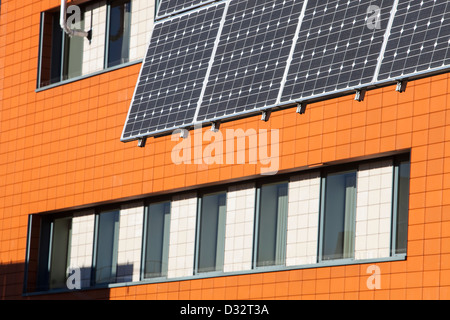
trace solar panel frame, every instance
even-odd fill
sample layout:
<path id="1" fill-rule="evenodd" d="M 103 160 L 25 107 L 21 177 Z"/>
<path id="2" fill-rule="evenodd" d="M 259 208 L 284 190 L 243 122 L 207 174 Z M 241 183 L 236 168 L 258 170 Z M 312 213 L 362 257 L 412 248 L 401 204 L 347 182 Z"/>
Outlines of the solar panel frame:
<path id="1" fill-rule="evenodd" d="M 220 0 L 161 0 L 158 7 L 155 19 L 159 20 L 188 11 L 196 9 L 202 6 L 210 4 Z"/>

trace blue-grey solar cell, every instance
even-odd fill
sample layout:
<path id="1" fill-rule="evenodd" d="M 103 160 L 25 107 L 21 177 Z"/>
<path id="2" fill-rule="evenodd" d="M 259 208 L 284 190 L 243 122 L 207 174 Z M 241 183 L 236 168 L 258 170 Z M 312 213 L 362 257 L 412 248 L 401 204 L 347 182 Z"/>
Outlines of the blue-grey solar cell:
<path id="1" fill-rule="evenodd" d="M 218 0 L 161 0 L 158 7 L 157 18 L 171 15 L 188 10 L 195 8 L 201 5 L 209 3 Z"/>
<path id="2" fill-rule="evenodd" d="M 282 96 L 282 101 L 288 101 L 307 98 L 312 96 L 321 95 L 362 85 L 371 83 L 375 74 L 379 56 L 394 2 L 393 0 L 361 1 L 335 0 L 330 1 L 310 0 L 307 7 L 292 60 Z M 371 6 L 380 10 L 368 10 Z"/>
<path id="3" fill-rule="evenodd" d="M 380 69 L 379 80 L 391 79 L 440 67 L 450 64 L 450 1 L 446 0 L 414 0 L 410 1 L 400 1 L 397 10 L 384 56 L 383 62 Z"/>
<path id="4" fill-rule="evenodd" d="M 130 109 L 123 133 L 122 140 L 127 140 L 165 130 L 173 129 L 180 126 L 192 124 L 213 50 L 224 11 L 225 4 L 221 3 L 167 20 L 155 24 L 151 41 L 141 72 Z"/>
<path id="5" fill-rule="evenodd" d="M 276 103 L 297 28 L 304 1 L 292 0 L 231 0 L 208 82 L 197 119 L 198 121 L 213 120 L 221 117 L 249 111 L 270 106 Z"/>

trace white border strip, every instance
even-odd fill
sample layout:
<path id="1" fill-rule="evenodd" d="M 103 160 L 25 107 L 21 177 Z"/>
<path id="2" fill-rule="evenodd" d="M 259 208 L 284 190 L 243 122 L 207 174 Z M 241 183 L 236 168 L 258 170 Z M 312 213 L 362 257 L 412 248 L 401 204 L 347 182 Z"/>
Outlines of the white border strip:
<path id="1" fill-rule="evenodd" d="M 281 100 L 287 78 L 290 70 L 291 62 L 292 62 L 294 53 L 297 46 L 297 43 L 302 24 L 306 13 L 306 9 L 308 4 L 308 0 L 304 0 L 304 4 L 297 25 L 297 29 L 296 29 L 294 37 L 293 36 L 291 51 L 288 57 L 284 74 L 280 84 L 280 90 L 275 104 L 279 104 Z"/>
<path id="2" fill-rule="evenodd" d="M 395 19 L 398 6 L 399 0 L 394 0 L 394 3 L 391 12 L 390 17 L 384 38 L 383 44 L 378 59 L 377 67 L 376 67 L 372 81 L 372 83 L 378 82 L 378 78 L 382 63 L 384 59 L 384 56 L 390 36 L 394 20 Z"/>

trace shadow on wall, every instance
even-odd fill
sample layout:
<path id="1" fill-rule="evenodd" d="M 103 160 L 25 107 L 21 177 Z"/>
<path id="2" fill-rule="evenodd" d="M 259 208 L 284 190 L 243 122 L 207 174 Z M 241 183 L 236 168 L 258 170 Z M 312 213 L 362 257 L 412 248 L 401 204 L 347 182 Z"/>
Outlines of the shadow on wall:
<path id="1" fill-rule="evenodd" d="M 13 263 L 0 265 L 0 300 L 109 300 L 110 296 L 110 288 L 104 288 L 84 290 L 75 290 L 71 291 L 61 289 L 57 289 L 49 293 L 37 291 L 37 279 L 33 274 L 29 274 L 28 277 L 24 277 L 25 267 L 25 263 Z M 27 286 L 25 286 L 25 281 L 27 282 Z M 28 292 L 24 293 L 26 289 Z M 82 272 L 88 272 L 87 270 Z"/>

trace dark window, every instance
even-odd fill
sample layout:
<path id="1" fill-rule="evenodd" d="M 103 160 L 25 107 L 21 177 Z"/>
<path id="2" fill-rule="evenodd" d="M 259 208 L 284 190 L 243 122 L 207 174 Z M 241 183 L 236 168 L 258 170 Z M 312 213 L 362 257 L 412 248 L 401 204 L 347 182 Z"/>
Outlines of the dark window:
<path id="1" fill-rule="evenodd" d="M 119 1 L 111 1 L 109 8 L 109 18 L 107 52 L 107 67 L 111 67 L 125 63 L 129 61 L 130 34 L 131 12 L 131 1 L 117 0 Z"/>
<path id="2" fill-rule="evenodd" d="M 98 215 L 97 226 L 96 250 L 95 271 L 95 278 L 96 284 L 107 283 L 114 283 L 116 281 L 118 246 L 119 230 L 119 225 L 120 211 L 112 211 L 104 212 Z"/>
<path id="3" fill-rule="evenodd" d="M 323 205 L 323 225 L 322 248 L 322 260 L 340 259 L 353 258 L 354 254 L 356 204 L 356 171 L 354 172 L 345 172 L 328 174 L 325 179 L 325 197 Z"/>
<path id="4" fill-rule="evenodd" d="M 287 224 L 288 202 L 288 183 L 279 183 L 277 184 L 271 184 L 262 186 L 259 191 L 259 206 L 257 224 L 257 236 L 256 265 L 258 267 L 263 266 L 284 265 L 285 260 Z"/>
<path id="5" fill-rule="evenodd" d="M 200 214 L 198 219 L 199 223 L 197 261 L 197 272 L 204 272 L 219 271 L 223 269 L 225 233 L 226 207 L 226 193 L 214 194 L 206 195 L 201 198 L 201 206 Z"/>
<path id="6" fill-rule="evenodd" d="M 82 75 L 82 66 L 83 54 L 84 38 L 78 37 L 70 37 L 62 31 L 60 24 L 60 12 L 44 12 L 41 16 L 41 42 L 39 87 L 45 86 Z M 69 26 L 74 29 L 83 29 L 84 25 L 83 13 L 82 20 L 73 24 Z"/>
<path id="7" fill-rule="evenodd" d="M 397 208 L 395 226 L 396 224 L 395 237 L 395 254 L 406 254 L 407 246 L 408 212 L 409 214 L 409 195 L 410 173 L 410 164 L 409 160 L 404 160 L 399 162 L 396 168 L 397 182 Z"/>
<path id="8" fill-rule="evenodd" d="M 163 202 L 161 203 L 152 204 L 147 207 L 146 216 L 145 242 L 144 244 L 145 248 L 144 269 L 144 278 L 165 277 L 167 273 L 168 263 L 169 238 L 170 226 L 170 202 Z"/>
<path id="9" fill-rule="evenodd" d="M 60 218 L 34 215 L 30 217 L 31 229 L 31 240 L 29 249 L 28 272 L 28 276 L 26 285 L 28 292 L 39 291 L 44 291 L 52 289 L 61 289 L 66 288 L 67 274 L 70 258 L 72 218 L 68 217 Z"/>

